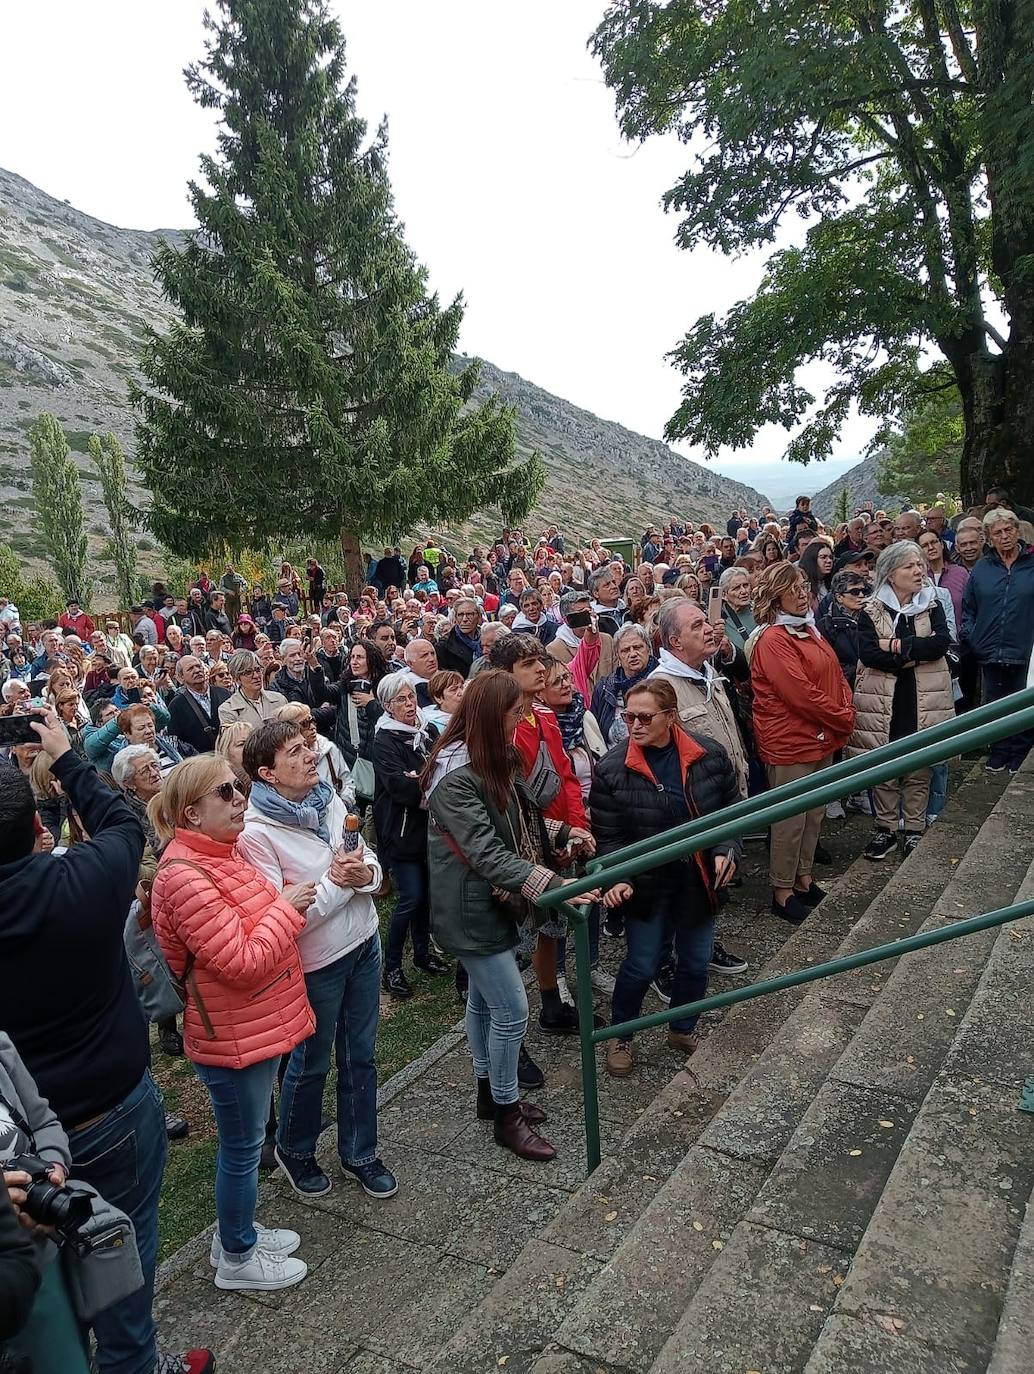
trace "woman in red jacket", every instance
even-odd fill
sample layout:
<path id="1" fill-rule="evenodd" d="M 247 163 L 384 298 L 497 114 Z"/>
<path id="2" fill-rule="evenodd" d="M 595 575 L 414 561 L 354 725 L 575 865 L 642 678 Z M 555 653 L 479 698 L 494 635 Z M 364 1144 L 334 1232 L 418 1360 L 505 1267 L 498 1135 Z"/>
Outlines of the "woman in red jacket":
<path id="1" fill-rule="evenodd" d="M 758 756 L 765 765 L 771 787 L 809 775 L 828 765 L 853 731 L 854 716 L 853 698 L 835 653 L 814 625 L 807 578 L 792 564 L 780 561 L 762 571 L 755 591 L 754 614 L 760 628 L 749 643 L 752 688 L 754 693 L 753 722 Z M 826 894 L 810 877 L 824 809 L 820 807 L 771 826 L 770 873 L 773 890 L 772 913 L 798 925 Z"/>
<path id="2" fill-rule="evenodd" d="M 237 854 L 235 846 L 243 826 L 245 798 L 226 758 L 206 753 L 176 765 L 149 806 L 148 814 L 159 838 L 167 844 L 152 887 L 151 910 L 155 932 L 169 965 L 187 988 L 183 1046 L 210 1095 L 219 1138 L 215 1192 L 218 1224 L 211 1251 L 216 1287 L 268 1291 L 291 1286 L 305 1277 L 306 1263 L 291 1257 L 302 1241 L 295 1231 L 262 1229 L 254 1221 L 259 1163 L 272 1088 L 280 1058 L 313 1033 L 314 1024 L 295 942 L 315 893 L 312 882 L 279 891 Z"/>
<path id="3" fill-rule="evenodd" d="M 489 655 L 490 666 L 510 672 L 521 689 L 523 700 L 521 717 L 513 741 L 522 762 L 525 780 L 535 802 L 546 818 L 559 821 L 572 828 L 572 844 L 562 863 L 596 852 L 580 788 L 553 712 L 535 700 L 545 687 L 548 658 L 536 636 L 513 632 L 498 638 Z M 557 940 L 567 939 L 566 917 L 552 912 L 548 921 L 540 925 L 532 961 L 541 993 L 540 1029 L 551 1034 L 570 1034 L 578 1029 L 577 1011 L 561 1001 L 557 978 Z M 529 1075 L 528 1086 L 536 1085 Z"/>

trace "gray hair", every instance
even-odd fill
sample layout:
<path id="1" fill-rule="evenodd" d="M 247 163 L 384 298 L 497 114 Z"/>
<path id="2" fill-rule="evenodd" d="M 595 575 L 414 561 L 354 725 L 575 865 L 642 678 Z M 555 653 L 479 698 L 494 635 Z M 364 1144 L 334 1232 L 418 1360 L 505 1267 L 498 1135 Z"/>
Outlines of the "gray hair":
<path id="1" fill-rule="evenodd" d="M 509 627 L 501 622 L 489 622 L 481 626 L 480 637 L 484 658 L 487 662 L 487 652 L 500 637 L 512 633 Z"/>
<path id="2" fill-rule="evenodd" d="M 892 574 L 917 557 L 926 568 L 926 556 L 919 544 L 911 540 L 898 540 L 882 550 L 876 562 L 874 572 L 874 593 L 878 593 L 889 581 Z"/>
<path id="3" fill-rule="evenodd" d="M 737 578 L 744 577 L 749 581 L 749 574 L 746 568 L 734 566 L 724 570 L 721 574 L 718 580 L 718 586 L 724 592 Z"/>
<path id="4" fill-rule="evenodd" d="M 10 701 L 14 694 L 16 686 L 25 688 L 27 692 L 31 692 L 27 683 L 18 678 L 10 677 L 3 684 L 0 693 L 5 703 Z"/>
<path id="5" fill-rule="evenodd" d="M 377 685 L 376 692 L 378 702 L 385 708 L 405 689 L 415 690 L 410 679 L 409 670 L 392 672 L 384 676 Z"/>
<path id="6" fill-rule="evenodd" d="M 261 663 L 256 653 L 250 650 L 241 649 L 234 652 L 227 661 L 227 666 L 231 676 L 238 681 L 245 673 L 255 669 L 261 670 Z"/>
<path id="7" fill-rule="evenodd" d="M 670 648 L 673 638 L 681 634 L 681 622 L 685 610 L 697 604 L 683 595 L 663 601 L 656 614 L 656 623 L 660 634 L 663 647 Z"/>
<path id="8" fill-rule="evenodd" d="M 617 654 L 623 641 L 629 638 L 636 638 L 644 645 L 651 654 L 653 653 L 653 644 L 647 631 L 639 624 L 625 623 L 618 628 L 613 637 L 614 650 Z"/>
<path id="9" fill-rule="evenodd" d="M 570 613 L 578 605 L 583 603 L 591 604 L 592 597 L 591 592 L 573 589 L 561 595 L 560 604 L 560 610 L 565 621 Z"/>
<path id="10" fill-rule="evenodd" d="M 141 744 L 128 744 L 115 754 L 111 767 L 111 775 L 118 787 L 124 790 L 132 780 L 137 765 L 145 759 L 152 760 L 160 765 L 160 761 L 155 751 L 148 746 Z"/>
<path id="11" fill-rule="evenodd" d="M 1019 529 L 1020 523 L 1019 519 L 1013 511 L 1005 507 L 996 507 L 986 512 L 982 520 L 982 525 L 986 536 L 989 536 L 993 527 L 1001 523 L 1007 523 Z"/>
<path id="12" fill-rule="evenodd" d="M 615 571 L 608 562 L 590 574 L 587 580 L 587 586 L 591 597 L 595 598 L 599 587 L 604 581 L 615 577 Z"/>

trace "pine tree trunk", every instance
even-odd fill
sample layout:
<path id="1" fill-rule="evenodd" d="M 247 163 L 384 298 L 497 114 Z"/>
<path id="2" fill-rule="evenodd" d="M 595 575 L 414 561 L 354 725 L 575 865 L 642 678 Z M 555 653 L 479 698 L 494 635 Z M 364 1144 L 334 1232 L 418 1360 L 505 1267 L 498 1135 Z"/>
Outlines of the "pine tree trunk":
<path id="1" fill-rule="evenodd" d="M 363 555 L 359 532 L 351 528 L 343 527 L 340 532 L 340 544 L 344 562 L 346 587 L 350 596 L 357 597 L 366 581 L 366 565 Z"/>

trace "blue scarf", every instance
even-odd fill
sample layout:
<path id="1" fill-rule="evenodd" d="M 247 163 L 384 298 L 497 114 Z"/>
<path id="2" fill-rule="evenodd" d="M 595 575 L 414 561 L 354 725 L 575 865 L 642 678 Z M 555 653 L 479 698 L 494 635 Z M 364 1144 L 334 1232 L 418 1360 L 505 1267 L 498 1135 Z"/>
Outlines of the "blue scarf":
<path id="1" fill-rule="evenodd" d="M 565 751 L 570 753 L 573 748 L 585 746 L 584 733 L 584 718 L 586 710 L 585 702 L 580 692 L 575 691 L 570 705 L 562 712 L 555 713 Z"/>
<path id="2" fill-rule="evenodd" d="M 324 781 L 318 782 L 301 802 L 294 802 L 284 797 L 263 781 L 256 779 L 252 784 L 249 800 L 260 813 L 273 820 L 292 827 L 306 829 L 314 832 L 327 844 L 331 843 L 326 817 L 334 793 L 330 784 Z"/>
<path id="3" fill-rule="evenodd" d="M 483 653 L 479 637 L 469 635 L 460 629 L 458 625 L 454 625 L 453 629 L 457 639 L 469 649 L 470 649 L 475 659 L 482 657 Z"/>

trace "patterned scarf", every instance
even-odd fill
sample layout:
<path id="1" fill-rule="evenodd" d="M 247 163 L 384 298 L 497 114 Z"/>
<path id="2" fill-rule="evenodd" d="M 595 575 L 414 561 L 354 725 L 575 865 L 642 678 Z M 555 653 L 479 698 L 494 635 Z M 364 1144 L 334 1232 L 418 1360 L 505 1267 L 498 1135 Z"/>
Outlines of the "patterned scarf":
<path id="1" fill-rule="evenodd" d="M 585 699 L 580 692 L 575 691 L 570 706 L 562 712 L 554 712 L 561 733 L 564 750 L 569 753 L 575 748 L 586 747 L 584 736 L 584 718 L 586 711 Z"/>
<path id="2" fill-rule="evenodd" d="M 330 784 L 324 781 L 319 781 L 300 802 L 291 801 L 280 794 L 263 781 L 255 780 L 252 785 L 249 800 L 254 807 L 268 818 L 291 827 L 312 830 L 327 844 L 331 843 L 327 814 L 334 792 Z"/>

